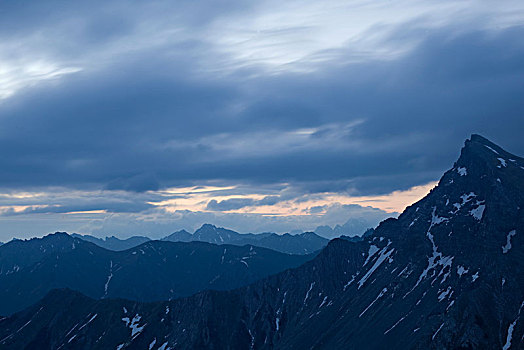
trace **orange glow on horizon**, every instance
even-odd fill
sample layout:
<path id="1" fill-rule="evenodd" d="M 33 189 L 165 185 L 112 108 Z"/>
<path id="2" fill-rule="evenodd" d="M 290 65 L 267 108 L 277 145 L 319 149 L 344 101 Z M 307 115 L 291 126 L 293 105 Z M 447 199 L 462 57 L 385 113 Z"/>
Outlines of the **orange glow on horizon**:
<path id="1" fill-rule="evenodd" d="M 400 213 L 408 206 L 423 198 L 438 183 L 435 181 L 424 185 L 416 186 L 404 191 L 395 191 L 387 195 L 373 196 L 347 196 L 334 193 L 325 193 L 318 196 L 314 199 L 302 201 L 298 203 L 294 200 L 284 201 L 272 205 L 258 206 L 247 206 L 239 209 L 225 210 L 222 212 L 231 213 L 256 214 L 267 216 L 281 216 L 310 215 L 309 211 L 310 207 L 327 206 L 334 204 L 346 205 L 351 204 L 356 204 L 365 207 L 371 207 L 383 210 L 389 213 Z M 255 194 L 222 196 L 216 194 L 224 189 L 216 187 L 211 190 L 198 192 L 193 191 L 183 198 L 170 199 L 162 201 L 148 203 L 163 209 L 167 212 L 173 213 L 178 210 L 205 211 L 211 212 L 206 208 L 208 201 L 213 200 L 220 201 L 232 199 L 249 199 L 258 200 L 263 199 L 265 195 Z M 171 191 L 178 193 L 182 193 L 181 189 Z M 318 215 L 322 215 L 321 211 Z"/>

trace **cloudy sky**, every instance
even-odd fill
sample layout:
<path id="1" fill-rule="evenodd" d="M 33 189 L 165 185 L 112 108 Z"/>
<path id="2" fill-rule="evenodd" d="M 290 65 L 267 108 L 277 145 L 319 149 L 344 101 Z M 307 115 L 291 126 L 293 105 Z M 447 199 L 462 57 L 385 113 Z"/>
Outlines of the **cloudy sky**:
<path id="1" fill-rule="evenodd" d="M 46 234 L 58 230 L 124 237 L 139 233 L 157 238 L 183 227 L 191 231 L 206 221 L 244 232 L 310 230 L 321 224 L 339 225 L 355 217 L 374 222 L 394 214 L 424 195 L 458 156 L 461 145 L 472 132 L 482 134 L 512 152 L 524 155 L 524 1 L 329 1 L 204 1 L 93 1 L 85 2 L 65 1 L 5 1 L 0 4 L 0 241 Z"/>

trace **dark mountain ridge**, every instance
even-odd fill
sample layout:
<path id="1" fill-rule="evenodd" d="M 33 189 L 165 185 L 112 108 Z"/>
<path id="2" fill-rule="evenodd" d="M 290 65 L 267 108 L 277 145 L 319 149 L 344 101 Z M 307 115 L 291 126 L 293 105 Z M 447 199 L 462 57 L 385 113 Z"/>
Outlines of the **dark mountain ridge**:
<path id="1" fill-rule="evenodd" d="M 93 298 L 103 298 L 118 297 L 144 301 L 166 300 L 189 295 L 205 289 L 227 290 L 239 287 L 291 267 L 296 267 L 313 257 L 305 255 L 289 255 L 263 248 L 250 246 L 217 245 L 201 242 L 176 243 L 172 242 L 150 241 L 129 250 L 116 252 L 104 249 L 96 245 L 71 236 L 65 233 L 55 233 L 40 239 L 33 239 L 26 241 L 13 241 L 0 247 L 0 313 L 6 315 L 28 306 L 44 296 L 50 289 L 67 287 L 81 292 Z"/>
<path id="2" fill-rule="evenodd" d="M 225 348 L 282 349 L 337 349 L 341 348 L 376 349 L 401 349 L 488 348 L 521 349 L 524 345 L 524 274 L 524 160 L 508 153 L 482 137 L 474 135 L 466 142 L 459 159 L 427 196 L 407 209 L 396 219 L 385 220 L 361 241 L 351 242 L 345 239 L 334 239 L 312 260 L 297 268 L 288 270 L 232 291 L 205 291 L 187 298 L 148 304 L 119 300 L 94 300 L 67 290 L 53 291 L 37 304 L 0 322 L 0 344 L 15 349 L 30 347 L 72 349 L 138 348 L 160 349 Z M 60 300 L 66 307 L 58 306 Z"/>

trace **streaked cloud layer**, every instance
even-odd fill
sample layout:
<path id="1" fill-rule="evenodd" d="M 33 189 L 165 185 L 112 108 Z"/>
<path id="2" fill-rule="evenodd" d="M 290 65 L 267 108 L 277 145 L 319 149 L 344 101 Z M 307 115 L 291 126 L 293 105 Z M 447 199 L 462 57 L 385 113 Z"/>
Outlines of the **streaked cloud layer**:
<path id="1" fill-rule="evenodd" d="M 27 4 L 18 2 L 0 4 L 0 171 L 1 196 L 0 241 L 15 235 L 53 231 L 53 220 L 70 231 L 106 233 L 156 232 L 194 227 L 206 221 L 221 222 L 242 231 L 312 229 L 317 224 L 342 223 L 357 213 L 350 205 L 362 204 L 394 213 L 406 205 L 405 193 L 423 193 L 452 164 L 465 137 L 478 132 L 516 153 L 524 154 L 521 132 L 524 128 L 524 3 L 512 0 L 501 4 L 473 1 L 351 1 L 165 2 L 77 2 L 50 1 Z M 328 218 L 329 208 L 340 208 L 337 219 Z M 27 193 L 26 199 L 11 196 Z M 193 188 L 206 189 L 193 194 Z"/>

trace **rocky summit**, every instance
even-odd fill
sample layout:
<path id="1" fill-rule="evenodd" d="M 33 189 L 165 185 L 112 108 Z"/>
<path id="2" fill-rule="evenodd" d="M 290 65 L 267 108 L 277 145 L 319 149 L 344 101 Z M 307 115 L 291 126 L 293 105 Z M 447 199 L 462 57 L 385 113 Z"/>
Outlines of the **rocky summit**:
<path id="1" fill-rule="evenodd" d="M 144 303 L 112 299 L 96 300 L 67 289 L 54 290 L 33 306 L 0 321 L 0 347 L 8 349 L 250 349 L 491 349 L 523 349 L 524 342 L 524 159 L 511 154 L 480 136 L 474 135 L 466 142 L 458 160 L 426 197 L 408 208 L 396 219 L 387 219 L 361 241 L 333 240 L 312 260 L 300 266 L 260 280 L 251 285 L 230 291 L 203 291 L 189 297 L 165 302 Z"/>

